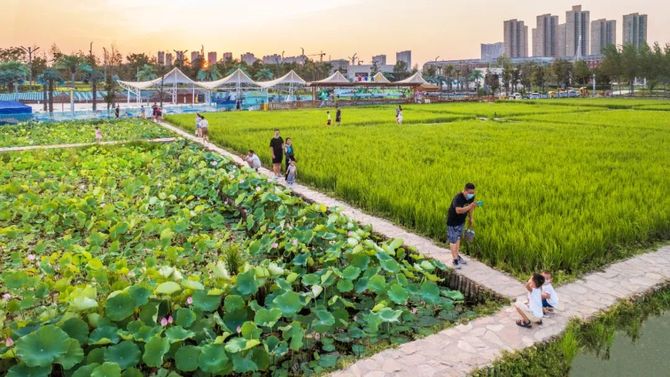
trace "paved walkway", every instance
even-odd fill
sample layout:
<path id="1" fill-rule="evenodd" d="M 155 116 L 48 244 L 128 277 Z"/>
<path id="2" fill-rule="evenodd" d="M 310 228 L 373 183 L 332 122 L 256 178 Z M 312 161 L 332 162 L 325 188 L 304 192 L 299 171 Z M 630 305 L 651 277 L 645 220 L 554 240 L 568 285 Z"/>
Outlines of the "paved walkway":
<path id="1" fill-rule="evenodd" d="M 323 204 L 331 208 L 337 207 L 344 214 L 362 224 L 369 224 L 375 232 L 392 239 L 397 238 L 403 239 L 405 244 L 415 248 L 423 254 L 451 266 L 450 250 L 437 245 L 430 239 L 412 233 L 384 219 L 369 215 L 360 210 L 306 186 L 295 184 L 290 188 L 299 195 L 311 201 Z M 456 273 L 463 276 L 492 291 L 503 297 L 513 299 L 520 295 L 524 294 L 523 288 L 518 280 L 505 273 L 496 270 L 478 261 L 466 257 L 469 263 Z M 159 122 L 162 126 L 190 140 L 203 145 L 202 139 L 198 138 L 193 135 L 165 122 Z M 205 145 L 211 150 L 230 158 L 238 164 L 246 164 L 242 158 L 210 143 Z M 260 172 L 269 177 L 274 176 L 270 170 L 261 167 Z M 277 183 L 284 184 L 283 179 Z"/>
<path id="2" fill-rule="evenodd" d="M 128 143 L 135 142 L 151 142 L 155 143 L 166 142 L 171 142 L 177 139 L 173 138 L 156 138 L 154 139 L 121 140 L 117 141 L 105 141 L 97 143 L 95 142 L 88 143 L 66 144 L 38 145 L 27 146 L 9 147 L 0 147 L 0 153 L 4 152 L 23 151 L 33 150 L 52 149 L 77 148 L 90 146 L 97 145 L 115 145 Z"/>

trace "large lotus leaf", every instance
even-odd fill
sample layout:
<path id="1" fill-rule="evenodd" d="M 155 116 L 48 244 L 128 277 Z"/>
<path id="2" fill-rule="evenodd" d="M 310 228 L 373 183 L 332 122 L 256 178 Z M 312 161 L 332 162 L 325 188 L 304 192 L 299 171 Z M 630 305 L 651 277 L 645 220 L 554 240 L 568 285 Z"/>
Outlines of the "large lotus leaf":
<path id="1" fill-rule="evenodd" d="M 134 366 L 138 364 L 141 356 L 141 352 L 138 346 L 134 343 L 130 341 L 124 341 L 116 345 L 108 347 L 104 352 L 104 360 L 110 362 L 117 363 L 123 370 Z"/>
<path id="2" fill-rule="evenodd" d="M 86 356 L 86 364 L 102 364 L 104 361 L 104 348 L 95 348 L 90 350 Z"/>
<path id="3" fill-rule="evenodd" d="M 95 368 L 91 373 L 91 377 L 121 377 L 121 368 L 117 363 L 106 362 L 101 365 Z"/>
<path id="4" fill-rule="evenodd" d="M 354 286 L 351 280 L 342 279 L 344 280 L 339 280 L 336 286 L 339 292 L 349 292 L 353 290 Z"/>
<path id="5" fill-rule="evenodd" d="M 200 348 L 195 346 L 190 345 L 186 345 L 179 348 L 175 354 L 175 360 L 177 369 L 186 372 L 190 372 L 194 371 L 198 368 L 199 364 L 199 360 L 201 352 Z"/>
<path id="6" fill-rule="evenodd" d="M 250 352 L 246 357 L 251 360 L 257 366 L 258 370 L 266 370 L 270 366 L 271 362 L 270 356 L 264 347 L 256 347 L 250 351 Z"/>
<path id="7" fill-rule="evenodd" d="M 389 288 L 387 292 L 389 299 L 395 303 L 401 305 L 405 305 L 409 296 L 408 291 L 398 283 L 393 283 Z"/>
<path id="8" fill-rule="evenodd" d="M 320 282 L 320 278 L 318 275 L 309 273 L 311 274 L 306 274 L 302 276 L 302 284 L 306 286 L 310 286 L 312 285 L 319 284 Z"/>
<path id="9" fill-rule="evenodd" d="M 167 338 L 171 344 L 185 340 L 191 338 L 196 334 L 192 331 L 186 330 L 180 326 L 175 326 L 168 329 L 165 333 Z"/>
<path id="10" fill-rule="evenodd" d="M 351 280 L 357 279 L 361 272 L 361 268 L 351 265 L 345 268 L 342 272 L 342 276 L 344 279 Z"/>
<path id="11" fill-rule="evenodd" d="M 49 366 L 59 357 L 63 356 L 68 352 L 70 345 L 68 341 L 69 337 L 67 333 L 61 329 L 53 325 L 48 325 L 40 328 L 36 331 L 20 338 L 16 342 L 16 352 L 19 359 L 29 367 L 45 367 Z"/>
<path id="12" fill-rule="evenodd" d="M 327 355 L 321 355 L 319 361 L 319 365 L 323 368 L 332 368 L 336 366 L 338 358 L 338 354 L 329 354 Z"/>
<path id="13" fill-rule="evenodd" d="M 259 308 L 256 312 L 254 319 L 255 323 L 261 326 L 268 327 L 273 327 L 276 323 L 282 316 L 282 311 L 278 308 L 273 308 L 269 309 L 263 308 Z"/>
<path id="14" fill-rule="evenodd" d="M 381 267 L 385 270 L 392 273 L 396 273 L 400 270 L 400 266 L 397 261 L 389 257 L 387 258 L 383 258 L 379 260 L 380 264 Z"/>
<path id="15" fill-rule="evenodd" d="M 236 290 L 240 295 L 244 296 L 248 296 L 252 295 L 256 293 L 258 289 L 258 282 L 256 278 L 254 269 L 251 269 L 243 273 L 237 275 L 236 286 Z"/>
<path id="16" fill-rule="evenodd" d="M 182 287 L 193 290 L 204 290 L 205 288 L 203 284 L 199 282 L 185 279 L 181 281 L 181 283 Z"/>
<path id="17" fill-rule="evenodd" d="M 139 319 L 148 325 L 153 325 L 157 323 L 158 315 L 158 310 L 159 304 L 155 302 L 150 302 L 140 307 L 139 315 Z"/>
<path id="18" fill-rule="evenodd" d="M 438 286 L 434 283 L 429 281 L 425 281 L 421 285 L 419 293 L 422 298 L 426 301 L 430 303 L 437 303 L 440 298 L 440 290 Z"/>
<path id="19" fill-rule="evenodd" d="M 181 286 L 178 283 L 170 281 L 162 283 L 161 284 L 157 286 L 154 292 L 157 294 L 171 295 L 182 290 Z"/>
<path id="20" fill-rule="evenodd" d="M 241 331 L 240 331 L 242 336 L 247 339 L 259 339 L 261 334 L 262 334 L 262 330 L 258 328 L 254 322 L 248 321 L 241 326 Z"/>
<path id="21" fill-rule="evenodd" d="M 42 367 L 29 367 L 24 364 L 18 364 L 9 369 L 6 377 L 48 377 L 50 374 L 52 369 L 51 365 Z"/>
<path id="22" fill-rule="evenodd" d="M 100 326 L 91 333 L 89 337 L 89 345 L 100 345 L 115 344 L 119 342 L 118 328 L 114 326 Z"/>
<path id="23" fill-rule="evenodd" d="M 62 365 L 63 369 L 68 370 L 70 369 L 79 363 L 84 359 L 84 352 L 79 343 L 76 339 L 69 338 L 67 342 L 68 349 L 66 353 L 58 357 L 55 362 Z"/>
<path id="24" fill-rule="evenodd" d="M 384 292 L 386 288 L 386 281 L 384 277 L 380 275 L 376 274 L 369 279 L 367 285 L 368 289 L 369 289 L 379 294 Z"/>
<path id="25" fill-rule="evenodd" d="M 256 339 L 248 339 L 237 337 L 239 338 L 234 338 L 228 341 L 225 346 L 225 350 L 230 353 L 236 353 L 244 351 L 252 348 L 260 344 L 260 341 Z"/>
<path id="26" fill-rule="evenodd" d="M 190 327 L 196 319 L 196 314 L 191 310 L 187 308 L 179 308 L 175 314 L 175 323 L 179 326 L 186 328 Z"/>
<path id="27" fill-rule="evenodd" d="M 298 351 L 302 348 L 305 331 L 301 326 L 300 322 L 294 321 L 289 325 L 281 328 L 284 340 L 290 340 L 290 349 L 294 351 Z"/>
<path id="28" fill-rule="evenodd" d="M 398 322 L 399 319 L 402 312 L 401 310 L 394 310 L 390 308 L 387 307 L 382 309 L 376 314 L 382 321 L 387 322 Z"/>
<path id="29" fill-rule="evenodd" d="M 227 355 L 223 345 L 215 344 L 209 344 L 202 347 L 199 359 L 199 366 L 202 371 L 216 375 L 223 375 L 232 369 L 232 365 Z"/>
<path id="30" fill-rule="evenodd" d="M 106 317 L 114 321 L 121 321 L 132 315 L 136 307 L 136 303 L 135 299 L 125 292 L 122 292 L 108 298 L 105 305 L 105 311 Z"/>
<path id="31" fill-rule="evenodd" d="M 149 340 L 146 344 L 142 360 L 144 361 L 144 363 L 151 367 L 160 367 L 163 362 L 163 357 L 168 351 L 170 347 L 170 343 L 167 338 L 163 338 L 158 335 L 156 335 Z"/>
<path id="32" fill-rule="evenodd" d="M 367 270 L 370 259 L 368 255 L 364 253 L 357 253 L 352 256 L 352 258 L 350 264 L 350 266 L 358 268 L 361 271 Z M 346 267 L 345 270 L 346 272 Z"/>
<path id="33" fill-rule="evenodd" d="M 313 321 L 312 325 L 315 330 L 319 332 L 325 332 L 329 330 L 335 323 L 335 318 L 328 310 L 322 309 L 317 309 L 314 313 L 316 317 Z"/>
<path id="34" fill-rule="evenodd" d="M 207 294 L 204 290 L 198 290 L 193 293 L 192 297 L 193 301 L 193 307 L 199 310 L 206 312 L 211 312 L 217 310 L 220 305 L 221 301 L 221 295 L 211 295 Z"/>
<path id="35" fill-rule="evenodd" d="M 92 371 L 100 365 L 99 363 L 90 363 L 88 364 L 80 367 L 73 373 L 71 377 L 90 377 L 92 373 Z"/>
<path id="36" fill-rule="evenodd" d="M 78 340 L 82 344 L 86 344 L 87 340 L 88 340 L 89 328 L 87 323 L 78 317 L 74 317 L 67 320 L 59 326 L 71 337 Z"/>
<path id="37" fill-rule="evenodd" d="M 225 297 L 224 302 L 224 307 L 225 311 L 237 311 L 245 308 L 245 302 L 243 298 L 237 295 L 229 295 Z"/>
<path id="38" fill-rule="evenodd" d="M 445 296 L 455 301 L 460 301 L 464 300 L 464 296 L 462 292 L 455 290 L 444 290 L 443 293 Z"/>
<path id="39" fill-rule="evenodd" d="M 251 360 L 246 357 L 236 354 L 232 355 L 233 366 L 233 370 L 238 373 L 246 374 L 246 373 L 258 371 L 258 366 Z"/>
<path id="40" fill-rule="evenodd" d="M 284 316 L 292 316 L 302 309 L 303 305 L 302 299 L 300 295 L 292 291 L 286 291 L 286 292 L 276 297 L 273 302 L 275 306 L 281 310 Z"/>
<path id="41" fill-rule="evenodd" d="M 75 311 L 85 311 L 91 309 L 97 308 L 98 304 L 95 299 L 83 296 L 76 296 L 71 299 L 70 308 Z"/>
<path id="42" fill-rule="evenodd" d="M 148 303 L 149 298 L 151 295 L 151 291 L 143 287 L 137 286 L 132 286 L 127 289 L 127 293 L 135 300 L 135 307 L 139 307 Z"/>
<path id="43" fill-rule="evenodd" d="M 366 321 L 366 325 L 365 330 L 369 333 L 374 334 L 378 332 L 380 324 L 382 323 L 382 321 L 377 314 L 378 313 L 371 313 L 367 316 Z"/>

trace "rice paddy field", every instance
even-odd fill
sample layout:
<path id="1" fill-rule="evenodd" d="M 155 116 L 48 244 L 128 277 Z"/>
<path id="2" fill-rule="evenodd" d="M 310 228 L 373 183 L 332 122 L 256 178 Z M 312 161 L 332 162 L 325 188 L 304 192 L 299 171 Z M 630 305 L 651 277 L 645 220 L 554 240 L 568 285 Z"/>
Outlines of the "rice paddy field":
<path id="1" fill-rule="evenodd" d="M 394 106 L 343 108 L 343 126 L 325 127 L 326 109 L 279 112 L 238 112 L 209 114 L 210 140 L 240 153 L 253 148 L 268 167 L 270 160 L 269 142 L 274 128 L 280 128 L 283 137 L 293 138 L 298 164 L 298 180 L 442 242 L 445 237 L 445 215 L 452 198 L 466 182 L 474 182 L 478 188 L 477 198 L 486 202 L 475 214 L 477 238 L 474 243 L 467 246 L 467 252 L 493 266 L 521 276 L 538 269 L 549 269 L 562 276 L 575 276 L 631 254 L 654 242 L 670 240 L 670 101 L 582 99 L 526 102 L 409 105 L 404 108 L 405 125 L 396 126 Z M 194 130 L 193 115 L 175 115 L 168 120 L 187 130 Z"/>

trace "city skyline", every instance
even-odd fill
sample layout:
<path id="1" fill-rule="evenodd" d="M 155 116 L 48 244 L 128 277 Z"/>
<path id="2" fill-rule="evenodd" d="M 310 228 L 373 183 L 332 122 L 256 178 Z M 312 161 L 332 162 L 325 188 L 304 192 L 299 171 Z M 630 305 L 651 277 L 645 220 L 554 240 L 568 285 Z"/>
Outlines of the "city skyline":
<path id="1" fill-rule="evenodd" d="M 328 3 L 303 0 L 287 0 L 280 4 L 259 0 L 242 2 L 202 0 L 197 7 L 183 0 L 164 1 L 146 0 L 138 4 L 129 0 L 101 0 L 82 3 L 74 0 L 63 0 L 56 4 L 41 0 L 8 0 L 0 17 L 0 47 L 36 44 L 46 50 L 54 42 L 65 52 L 87 50 L 91 40 L 99 53 L 103 46 L 114 44 L 124 53 L 143 52 L 155 58 L 157 52 L 179 49 L 198 51 L 203 44 L 206 51 L 232 52 L 235 58 L 248 51 L 259 57 L 285 52 L 286 56 L 300 55 L 303 47 L 307 55 L 325 52 L 324 60 L 347 58 L 356 52 L 366 65 L 374 55 L 386 55 L 392 64 L 397 51 L 412 50 L 412 65 L 434 60 L 477 58 L 480 54 L 480 44 L 503 41 L 503 21 L 509 19 L 523 20 L 529 29 L 527 45 L 532 48 L 531 29 L 536 27 L 536 16 L 544 14 L 556 14 L 561 16 L 574 5 L 580 5 L 591 14 L 591 19 L 611 19 L 623 23 L 623 16 L 632 13 L 649 14 L 647 41 L 651 44 L 657 41 L 662 44 L 670 42 L 670 26 L 661 15 L 670 12 L 670 4 L 656 1 L 641 1 L 634 3 L 617 0 L 607 1 L 557 1 L 550 4 L 520 0 L 515 2 L 474 0 L 463 6 L 425 0 L 418 0 L 410 4 L 394 0 L 334 0 Z M 617 42 L 622 43 L 622 27 L 617 29 Z"/>

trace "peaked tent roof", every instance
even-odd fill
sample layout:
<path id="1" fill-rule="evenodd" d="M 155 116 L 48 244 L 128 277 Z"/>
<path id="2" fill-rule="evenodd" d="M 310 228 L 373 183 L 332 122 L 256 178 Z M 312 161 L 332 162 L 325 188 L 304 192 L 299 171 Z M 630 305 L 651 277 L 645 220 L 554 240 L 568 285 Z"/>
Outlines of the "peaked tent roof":
<path id="1" fill-rule="evenodd" d="M 268 88 L 273 87 L 279 85 L 305 85 L 307 84 L 305 80 L 301 78 L 298 74 L 292 70 L 283 76 L 274 80 L 262 82 L 258 82 L 257 84 L 264 88 Z"/>
<path id="2" fill-rule="evenodd" d="M 373 76 L 373 82 L 378 83 L 390 83 L 391 81 L 386 78 L 383 74 L 382 72 L 379 72 Z"/>
<path id="3" fill-rule="evenodd" d="M 243 84 L 255 86 L 259 86 L 259 84 L 250 78 L 245 72 L 238 68 L 234 72 L 227 76 L 219 80 L 207 82 L 198 82 L 197 84 L 207 89 L 215 89 L 227 85 L 241 85 Z"/>
<path id="4" fill-rule="evenodd" d="M 428 84 L 428 83 L 423 77 L 421 73 L 422 72 L 417 72 L 406 79 L 398 81 L 392 83 L 394 84 L 403 85 L 403 84 L 416 85 L 421 85 Z"/>
<path id="5" fill-rule="evenodd" d="M 330 76 L 322 80 L 312 82 L 309 84 L 313 86 L 317 86 L 320 84 L 334 85 L 335 84 L 346 84 L 344 85 L 351 84 L 351 83 L 341 72 L 337 71 Z"/>
<path id="6" fill-rule="evenodd" d="M 177 84 L 185 84 L 197 86 L 202 86 L 201 83 L 198 83 L 191 79 L 180 70 L 180 69 L 176 67 L 163 76 L 163 82 L 164 86 L 171 86 Z M 160 77 L 155 79 L 147 81 L 139 81 L 135 82 L 129 81 L 123 81 L 119 80 L 118 82 L 123 86 L 136 89 L 146 89 L 158 85 L 162 82 Z"/>

